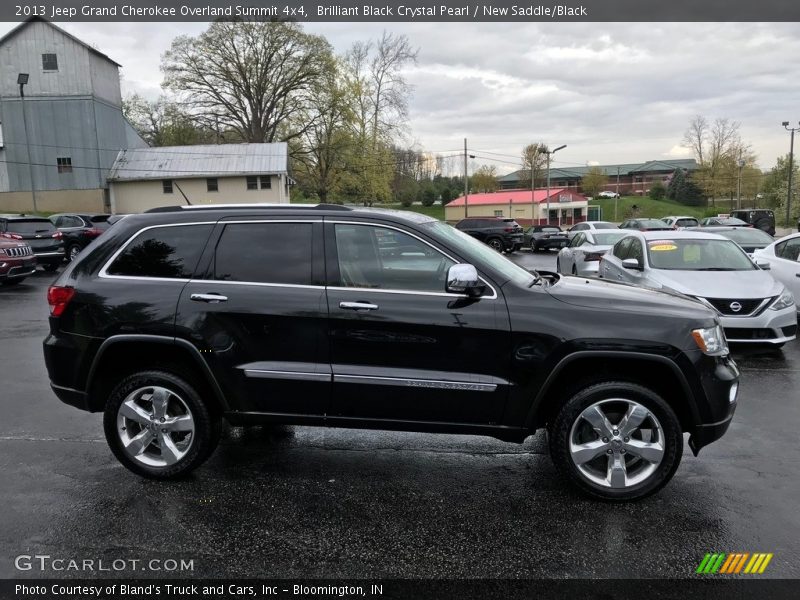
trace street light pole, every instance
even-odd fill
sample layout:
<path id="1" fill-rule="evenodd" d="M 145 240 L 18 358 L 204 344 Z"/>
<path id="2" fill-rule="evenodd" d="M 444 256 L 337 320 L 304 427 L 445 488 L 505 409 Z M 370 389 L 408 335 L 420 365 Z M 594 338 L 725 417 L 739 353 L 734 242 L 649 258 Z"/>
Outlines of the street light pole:
<path id="1" fill-rule="evenodd" d="M 552 150 L 546 150 L 545 152 L 547 156 L 547 175 L 546 210 L 547 211 L 546 218 L 546 225 L 550 225 L 550 218 L 549 214 L 550 206 L 550 169 L 551 155 L 567 147 L 566 145 L 562 145 Z"/>
<path id="2" fill-rule="evenodd" d="M 781 124 L 791 133 L 790 140 L 789 168 L 787 197 L 786 220 L 786 226 L 791 228 L 790 221 L 790 217 L 792 194 L 793 163 L 793 147 L 795 131 L 800 130 L 800 128 L 790 128 L 788 120 Z"/>
<path id="3" fill-rule="evenodd" d="M 25 139 L 27 159 L 31 189 L 32 203 L 34 213 L 38 212 L 37 207 L 34 178 L 32 160 L 30 152 L 30 147 L 27 127 L 27 123 L 24 98 L 24 87 L 28 82 L 29 78 L 29 74 L 19 72 L 17 82 L 19 86 Z"/>
<path id="4" fill-rule="evenodd" d="M 744 160 L 740 158 L 737 162 L 738 168 L 737 194 L 737 209 L 741 209 L 741 190 L 742 170 L 745 164 Z"/>

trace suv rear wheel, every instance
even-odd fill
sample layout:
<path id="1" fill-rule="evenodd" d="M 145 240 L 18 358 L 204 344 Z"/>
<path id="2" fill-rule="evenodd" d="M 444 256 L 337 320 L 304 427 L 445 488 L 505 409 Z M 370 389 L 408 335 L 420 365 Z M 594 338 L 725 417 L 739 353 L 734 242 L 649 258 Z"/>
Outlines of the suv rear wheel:
<path id="1" fill-rule="evenodd" d="M 167 372 L 153 370 L 136 373 L 122 380 L 113 390 L 107 403 L 104 416 L 104 428 L 107 441 L 113 453 L 126 468 L 144 477 L 159 479 L 175 478 L 188 473 L 204 462 L 218 445 L 221 429 L 221 419 L 211 413 L 196 389 L 180 377 Z"/>
<path id="2" fill-rule="evenodd" d="M 502 253 L 504 250 L 504 246 L 503 241 L 499 238 L 491 238 L 487 240 L 487 244 L 496 251 Z"/>
<path id="3" fill-rule="evenodd" d="M 618 381 L 591 385 L 579 391 L 566 402 L 548 429 L 551 456 L 558 470 L 586 494 L 595 498 L 613 501 L 625 501 L 641 499 L 657 491 L 671 479 L 681 460 L 683 448 L 683 439 L 679 422 L 674 412 L 664 400 L 651 390 L 638 384 Z"/>

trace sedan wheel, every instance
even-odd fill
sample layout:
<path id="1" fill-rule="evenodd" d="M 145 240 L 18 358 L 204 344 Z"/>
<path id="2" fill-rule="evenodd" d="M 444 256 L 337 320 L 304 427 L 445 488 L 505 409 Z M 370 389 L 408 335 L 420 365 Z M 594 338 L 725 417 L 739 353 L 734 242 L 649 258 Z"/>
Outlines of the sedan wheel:
<path id="1" fill-rule="evenodd" d="M 640 499 L 655 492 L 667 483 L 679 465 L 683 448 L 683 438 L 680 424 L 674 412 L 662 398 L 646 387 L 633 383 L 617 381 L 591 385 L 579 391 L 566 402 L 548 429 L 551 456 L 558 470 L 586 494 L 599 499 L 616 501 Z"/>
<path id="2" fill-rule="evenodd" d="M 74 245 L 70 247 L 68 254 L 68 259 L 70 262 L 76 259 L 79 254 L 81 250 L 79 246 L 78 245 Z"/>

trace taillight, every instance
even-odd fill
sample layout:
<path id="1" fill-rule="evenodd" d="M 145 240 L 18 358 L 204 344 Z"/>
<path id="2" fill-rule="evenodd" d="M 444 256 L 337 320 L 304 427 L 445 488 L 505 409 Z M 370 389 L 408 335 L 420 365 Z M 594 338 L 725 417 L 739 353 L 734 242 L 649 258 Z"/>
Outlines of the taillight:
<path id="1" fill-rule="evenodd" d="M 589 262 L 600 261 L 604 253 L 588 253 L 584 255 L 584 262 Z"/>
<path id="2" fill-rule="evenodd" d="M 57 239 L 62 239 L 63 235 L 64 234 L 60 231 L 57 231 L 53 233 L 51 237 Z"/>
<path id="3" fill-rule="evenodd" d="M 23 239 L 21 235 L 16 234 L 12 233 L 5 233 L 1 235 L 7 238 L 19 240 Z"/>
<path id="4" fill-rule="evenodd" d="M 91 238 L 97 237 L 102 234 L 104 230 L 97 228 L 93 227 L 88 229 L 83 230 L 83 234 L 88 237 L 93 237 Z"/>
<path id="5" fill-rule="evenodd" d="M 75 289 L 70 287 L 50 286 L 47 293 L 47 299 L 51 309 L 51 316 L 60 317 L 64 312 L 75 293 Z"/>
<path id="6" fill-rule="evenodd" d="M 515 231 L 515 229 L 513 228 L 505 228 L 504 231 L 510 233 L 516 232 Z"/>

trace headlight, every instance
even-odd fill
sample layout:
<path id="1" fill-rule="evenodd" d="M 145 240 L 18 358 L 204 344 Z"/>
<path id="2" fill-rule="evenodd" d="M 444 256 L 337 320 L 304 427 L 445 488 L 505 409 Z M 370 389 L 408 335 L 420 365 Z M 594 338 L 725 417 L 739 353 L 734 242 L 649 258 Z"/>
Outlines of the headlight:
<path id="1" fill-rule="evenodd" d="M 696 329 L 692 331 L 692 335 L 698 347 L 706 354 L 712 356 L 725 356 L 729 353 L 727 342 L 722 328 L 719 324 L 714 327 L 703 329 Z"/>
<path id="2" fill-rule="evenodd" d="M 788 289 L 784 289 L 783 293 L 776 299 L 770 307 L 773 310 L 781 310 L 795 305 L 793 294 Z"/>

